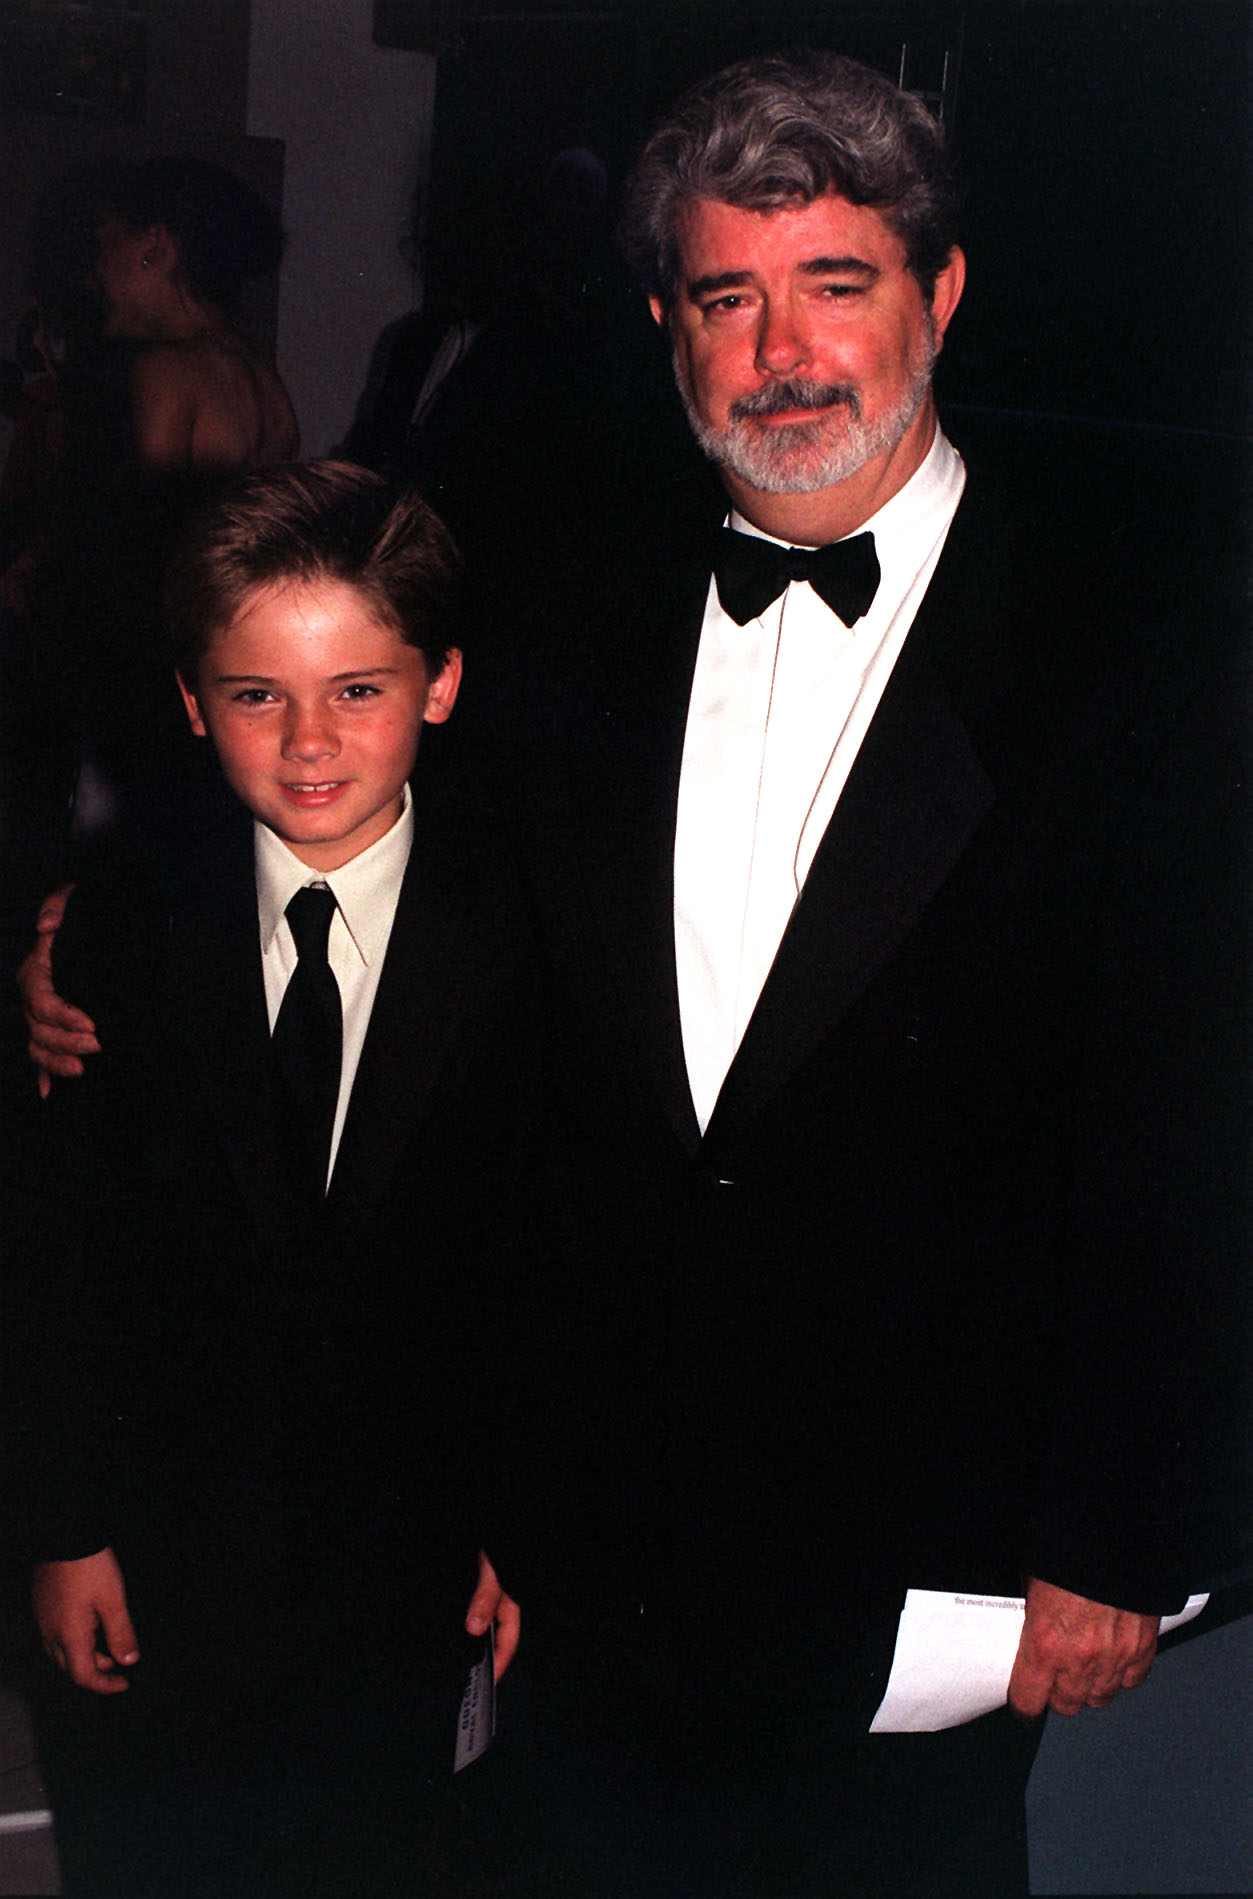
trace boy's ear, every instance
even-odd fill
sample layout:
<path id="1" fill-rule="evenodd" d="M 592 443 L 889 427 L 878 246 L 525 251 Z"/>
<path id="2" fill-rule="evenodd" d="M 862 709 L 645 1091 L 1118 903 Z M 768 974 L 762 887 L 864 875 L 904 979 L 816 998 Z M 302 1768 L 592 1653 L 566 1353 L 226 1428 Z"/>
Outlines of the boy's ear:
<path id="1" fill-rule="evenodd" d="M 451 648 L 443 669 L 430 684 L 423 721 L 436 724 L 445 722 L 451 715 L 460 685 L 462 672 L 462 654 L 460 649 Z"/>
<path id="2" fill-rule="evenodd" d="M 176 671 L 176 679 L 187 713 L 191 730 L 196 736 L 207 737 L 208 733 L 201 713 L 196 695 L 187 686 L 180 672 Z"/>

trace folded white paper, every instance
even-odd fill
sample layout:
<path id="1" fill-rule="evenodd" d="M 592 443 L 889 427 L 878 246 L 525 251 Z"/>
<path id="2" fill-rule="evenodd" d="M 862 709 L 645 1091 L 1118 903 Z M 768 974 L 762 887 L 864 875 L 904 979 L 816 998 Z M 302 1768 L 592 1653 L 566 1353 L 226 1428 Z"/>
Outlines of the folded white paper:
<path id="1" fill-rule="evenodd" d="M 965 1595 L 910 1589 L 902 1610 L 887 1691 L 870 1727 L 871 1733 L 929 1732 L 961 1725 L 1004 1705 L 1025 1617 L 1025 1598 Z M 1208 1595 L 1191 1596 L 1181 1613 L 1161 1619 L 1162 1633 L 1192 1620 L 1208 1602 Z"/>

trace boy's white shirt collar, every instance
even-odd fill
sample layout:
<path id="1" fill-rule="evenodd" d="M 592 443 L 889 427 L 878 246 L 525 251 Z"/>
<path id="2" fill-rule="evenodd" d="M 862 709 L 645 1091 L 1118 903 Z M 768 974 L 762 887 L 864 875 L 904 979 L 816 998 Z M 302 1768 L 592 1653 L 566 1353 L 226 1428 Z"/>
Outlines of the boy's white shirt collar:
<path id="1" fill-rule="evenodd" d="M 412 796 L 406 784 L 400 816 L 384 836 L 340 868 L 322 873 L 301 862 L 273 831 L 259 820 L 254 820 L 255 872 L 262 951 L 269 949 L 294 892 L 307 884 L 324 884 L 331 889 L 347 931 L 362 963 L 368 967 L 386 945 L 390 930 L 394 905 L 379 905 L 381 893 L 397 893 L 408 861 L 414 833 Z"/>

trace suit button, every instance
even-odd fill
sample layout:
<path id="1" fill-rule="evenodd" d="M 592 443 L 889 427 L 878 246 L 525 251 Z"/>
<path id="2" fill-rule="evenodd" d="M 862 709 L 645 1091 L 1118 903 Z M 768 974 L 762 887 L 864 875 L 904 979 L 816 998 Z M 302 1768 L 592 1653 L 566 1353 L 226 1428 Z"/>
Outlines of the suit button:
<path id="1" fill-rule="evenodd" d="M 722 1190 L 733 1189 L 739 1184 L 734 1177 L 706 1168 L 694 1168 L 691 1176 L 695 1191 L 713 1195 Z"/>

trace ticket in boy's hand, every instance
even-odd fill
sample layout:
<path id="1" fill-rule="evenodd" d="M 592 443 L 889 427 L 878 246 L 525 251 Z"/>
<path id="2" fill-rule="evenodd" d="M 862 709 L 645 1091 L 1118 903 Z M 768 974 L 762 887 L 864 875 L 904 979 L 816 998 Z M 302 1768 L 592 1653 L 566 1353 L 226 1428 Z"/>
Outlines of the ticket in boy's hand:
<path id="1" fill-rule="evenodd" d="M 460 1771 L 482 1755 L 495 1737 L 494 1631 L 489 1629 L 481 1657 L 470 1670 L 459 1710 L 453 1773 Z"/>

